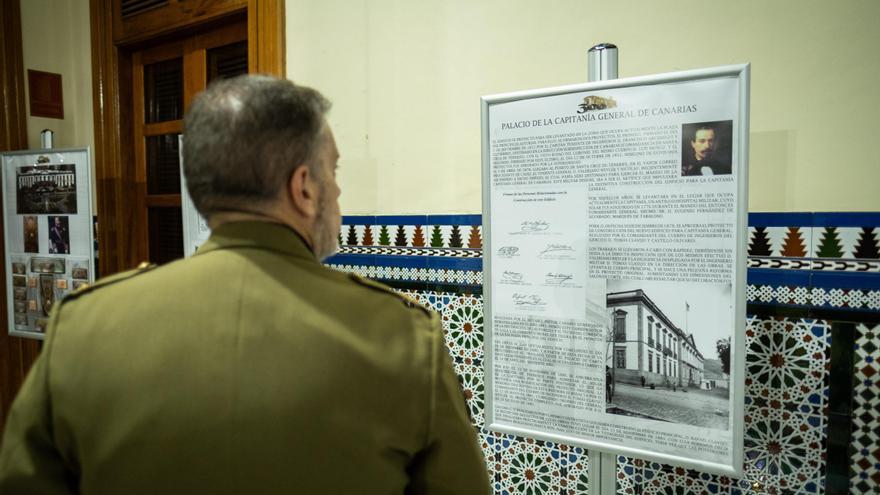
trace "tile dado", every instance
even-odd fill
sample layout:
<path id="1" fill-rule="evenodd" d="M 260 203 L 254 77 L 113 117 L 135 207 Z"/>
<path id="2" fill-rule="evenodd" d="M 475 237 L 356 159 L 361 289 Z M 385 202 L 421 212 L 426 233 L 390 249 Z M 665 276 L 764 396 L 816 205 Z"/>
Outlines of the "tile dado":
<path id="1" fill-rule="evenodd" d="M 750 315 L 747 322 L 745 442 L 745 475 L 741 480 L 620 456 L 618 460 L 618 493 L 639 494 L 715 493 L 720 494 L 820 494 L 826 491 L 825 480 L 830 468 L 826 456 L 829 434 L 829 395 L 833 322 L 808 316 L 820 309 L 856 321 L 880 314 L 880 213 L 762 213 L 749 215 L 749 260 L 747 298 L 750 310 L 761 307 L 763 316 Z M 480 215 L 344 216 L 340 236 L 341 252 L 326 261 L 332 267 L 385 282 L 441 314 L 448 349 L 464 393 L 470 417 L 481 443 L 495 494 L 587 494 L 589 460 L 585 449 L 485 430 L 485 384 L 482 283 L 482 231 Z M 880 346 L 880 325 L 858 325 L 850 377 L 854 384 L 849 476 L 851 493 L 876 493 L 880 488 L 880 368 L 877 362 Z M 767 307 L 796 312 L 774 317 Z"/>
<path id="2" fill-rule="evenodd" d="M 854 400 L 851 447 L 850 486 L 853 493 L 880 493 L 880 361 L 880 326 L 859 325 L 856 330 L 854 367 Z"/>

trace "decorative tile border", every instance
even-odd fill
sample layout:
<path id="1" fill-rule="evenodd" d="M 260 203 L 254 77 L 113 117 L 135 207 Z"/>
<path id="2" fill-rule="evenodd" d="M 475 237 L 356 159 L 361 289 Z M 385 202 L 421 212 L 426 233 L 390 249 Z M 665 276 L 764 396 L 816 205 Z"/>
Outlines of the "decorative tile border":
<path id="1" fill-rule="evenodd" d="M 418 216 L 344 217 L 340 236 L 343 245 L 339 254 L 327 261 L 331 266 L 390 284 L 441 314 L 447 346 L 464 392 L 471 420 L 479 434 L 495 494 L 531 493 L 537 495 L 587 493 L 588 458 L 583 449 L 484 430 L 485 385 L 482 308 L 482 232 L 479 215 Z M 638 493 L 823 494 L 828 419 L 830 326 L 823 319 L 750 317 L 748 321 L 745 446 L 746 476 L 738 480 L 621 456 L 618 463 L 618 493 Z M 874 253 L 880 244 L 880 213 L 854 214 L 785 214 L 750 214 L 747 302 L 752 304 L 810 309 L 833 309 L 860 314 L 880 312 L 880 257 Z M 852 451 L 851 483 L 855 492 L 870 492 L 880 486 L 880 436 L 876 411 L 880 409 L 878 383 L 869 379 L 880 373 L 873 354 L 880 343 L 880 327 L 870 331 L 860 326 L 860 335 L 869 337 L 857 349 L 856 370 L 865 389 L 856 391 L 857 412 L 853 412 L 854 443 L 864 445 Z M 466 232 L 480 238 L 480 246 L 465 243 Z"/>
<path id="2" fill-rule="evenodd" d="M 880 493 L 880 361 L 880 325 L 872 327 L 862 324 L 857 327 L 854 358 L 854 382 L 853 399 L 850 477 L 850 492 L 855 493 Z"/>
<path id="3" fill-rule="evenodd" d="M 783 258 L 772 258 L 750 257 L 748 261 L 748 268 L 761 268 L 795 270 L 809 270 L 842 271 L 874 273 L 880 273 L 880 261 L 862 260 L 799 259 Z"/>
<path id="4" fill-rule="evenodd" d="M 478 249 L 482 247 L 482 234 L 481 215 L 426 215 L 386 216 L 343 216 L 339 239 L 340 246 L 374 246 L 432 248 L 461 248 Z"/>
<path id="5" fill-rule="evenodd" d="M 749 214 L 749 228 L 748 255 L 754 257 L 770 257 L 832 259 L 857 259 L 880 260 L 880 213 L 874 212 L 852 213 L 753 213 Z"/>
<path id="6" fill-rule="evenodd" d="M 414 256 L 439 256 L 469 258 L 482 258 L 482 249 L 463 249 L 441 248 L 418 248 L 396 247 L 374 246 L 340 246 L 338 254 L 375 255 Z"/>

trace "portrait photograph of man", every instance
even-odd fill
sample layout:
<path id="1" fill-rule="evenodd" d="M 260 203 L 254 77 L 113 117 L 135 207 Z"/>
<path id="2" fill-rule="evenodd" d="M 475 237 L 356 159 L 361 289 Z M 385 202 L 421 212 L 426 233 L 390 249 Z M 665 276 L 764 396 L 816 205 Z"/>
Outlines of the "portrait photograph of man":
<path id="1" fill-rule="evenodd" d="M 682 125 L 682 143 L 681 176 L 687 176 L 728 175 L 732 173 L 732 120 L 725 121 L 694 123 Z"/>
<path id="2" fill-rule="evenodd" d="M 52 254 L 70 254 L 69 228 L 69 219 L 65 216 L 48 216 L 48 223 L 49 252 Z"/>
<path id="3" fill-rule="evenodd" d="M 38 225 L 38 220 L 36 216 L 24 216 L 23 222 L 24 252 L 39 253 L 39 248 Z"/>

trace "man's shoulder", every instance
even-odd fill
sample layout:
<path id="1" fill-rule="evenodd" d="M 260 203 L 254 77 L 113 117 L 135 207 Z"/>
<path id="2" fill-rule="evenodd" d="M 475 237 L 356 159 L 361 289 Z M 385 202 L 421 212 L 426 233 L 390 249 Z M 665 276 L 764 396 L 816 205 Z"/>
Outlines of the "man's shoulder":
<path id="1" fill-rule="evenodd" d="M 87 295 L 95 293 L 100 290 L 105 289 L 143 274 L 151 271 L 158 266 L 148 262 L 144 262 L 133 269 L 121 272 L 104 277 L 91 284 L 85 284 L 75 291 L 67 295 L 61 302 L 62 305 L 75 301 Z"/>
<path id="2" fill-rule="evenodd" d="M 352 289 L 361 295 L 367 296 L 371 299 L 383 304 L 387 304 L 393 307 L 398 306 L 407 310 L 411 310 L 429 318 L 435 314 L 411 297 L 403 293 L 399 292 L 384 284 L 352 273 L 334 272 L 345 278 Z"/>

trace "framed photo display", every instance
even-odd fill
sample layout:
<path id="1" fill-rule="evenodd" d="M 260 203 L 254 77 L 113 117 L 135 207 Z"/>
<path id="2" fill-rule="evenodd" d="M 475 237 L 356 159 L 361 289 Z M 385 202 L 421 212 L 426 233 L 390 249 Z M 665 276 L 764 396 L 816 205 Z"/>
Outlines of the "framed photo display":
<path id="1" fill-rule="evenodd" d="M 486 370 L 486 425 L 490 429 L 734 476 L 741 474 L 743 463 L 743 408 L 745 323 L 749 101 L 749 65 L 738 65 L 488 96 L 482 99 L 484 299 Z"/>
<path id="2" fill-rule="evenodd" d="M 88 148 L 21 151 L 2 153 L 2 174 L 6 280 L 9 335 L 43 339 L 50 312 L 53 306 L 69 293 L 94 281 L 94 240 L 91 187 L 91 168 Z"/>

